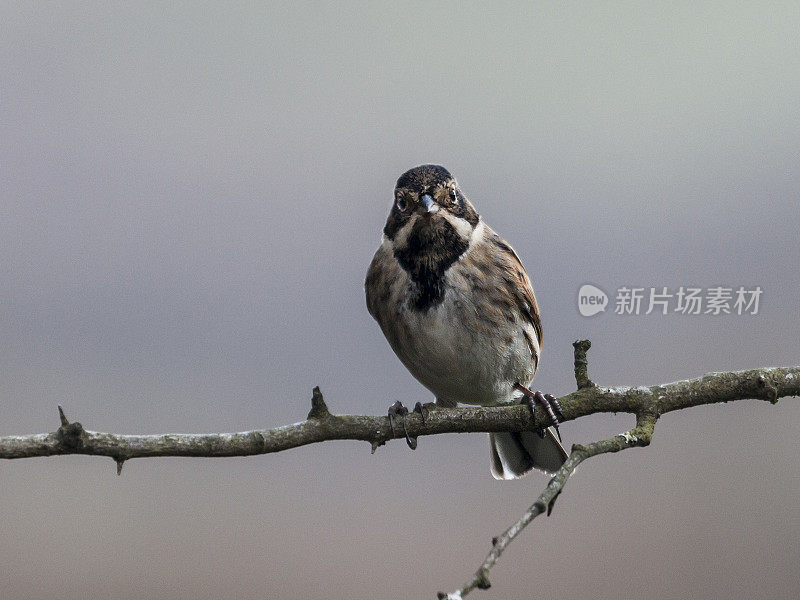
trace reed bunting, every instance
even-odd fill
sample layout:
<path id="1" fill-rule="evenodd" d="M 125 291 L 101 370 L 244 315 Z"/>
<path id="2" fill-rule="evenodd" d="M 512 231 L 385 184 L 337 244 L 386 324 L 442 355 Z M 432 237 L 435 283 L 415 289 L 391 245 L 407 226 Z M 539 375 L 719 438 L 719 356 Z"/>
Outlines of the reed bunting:
<path id="1" fill-rule="evenodd" d="M 382 241 L 369 267 L 365 283 L 368 311 L 377 321 L 393 350 L 413 376 L 436 396 L 436 405 L 450 407 L 460 403 L 483 405 L 514 404 L 524 397 L 528 403 L 541 402 L 557 427 L 560 408 L 553 397 L 529 390 L 539 362 L 542 344 L 542 330 L 538 307 L 529 277 L 512 247 L 486 225 L 445 167 L 423 164 L 401 175 L 395 187 L 393 204 L 383 231 Z M 535 431 L 490 433 L 491 472 L 496 479 L 515 479 L 534 468 L 552 473 L 562 465 L 568 456 L 550 428 Z M 390 410 L 391 415 L 408 411 L 397 402 Z"/>

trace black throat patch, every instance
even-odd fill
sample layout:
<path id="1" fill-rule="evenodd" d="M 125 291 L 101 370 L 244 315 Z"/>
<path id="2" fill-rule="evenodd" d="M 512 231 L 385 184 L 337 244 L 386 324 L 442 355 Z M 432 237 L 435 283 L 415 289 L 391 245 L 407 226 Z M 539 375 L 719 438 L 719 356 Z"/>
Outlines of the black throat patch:
<path id="1" fill-rule="evenodd" d="M 416 293 L 411 302 L 412 309 L 424 311 L 441 303 L 445 296 L 444 273 L 469 247 L 469 241 L 462 238 L 451 224 L 442 218 L 432 219 L 428 217 L 421 217 L 415 223 L 403 248 L 395 248 L 394 255 L 402 267 L 417 285 Z"/>

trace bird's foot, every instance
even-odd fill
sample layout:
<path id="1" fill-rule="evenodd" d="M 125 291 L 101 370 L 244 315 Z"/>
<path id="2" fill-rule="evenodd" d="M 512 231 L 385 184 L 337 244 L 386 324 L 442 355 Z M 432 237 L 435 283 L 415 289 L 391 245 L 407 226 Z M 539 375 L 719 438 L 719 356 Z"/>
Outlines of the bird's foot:
<path id="1" fill-rule="evenodd" d="M 406 426 L 406 416 L 409 411 L 400 401 L 397 401 L 389 407 L 388 412 L 391 430 L 393 435 L 396 435 L 397 431 L 396 426 L 396 419 L 400 418 L 402 424 L 403 430 L 407 444 L 413 451 L 417 446 L 417 437 L 409 435 Z M 419 402 L 414 408 L 414 412 L 418 412 L 422 415 L 422 408 Z"/>
<path id="2" fill-rule="evenodd" d="M 544 394 L 540 391 L 533 392 L 524 386 L 517 383 L 514 387 L 518 390 L 523 392 L 527 403 L 533 413 L 537 402 L 542 405 L 552 422 L 552 425 L 555 429 L 560 442 L 561 438 L 558 426 L 561 418 L 563 420 L 563 413 L 557 399 L 551 394 Z M 539 429 L 539 435 L 544 438 L 544 429 Z"/>
<path id="3" fill-rule="evenodd" d="M 439 407 L 435 402 L 431 402 L 425 403 L 417 402 L 414 407 L 412 412 L 419 413 L 422 419 L 423 423 L 425 423 L 431 411 L 435 410 Z"/>

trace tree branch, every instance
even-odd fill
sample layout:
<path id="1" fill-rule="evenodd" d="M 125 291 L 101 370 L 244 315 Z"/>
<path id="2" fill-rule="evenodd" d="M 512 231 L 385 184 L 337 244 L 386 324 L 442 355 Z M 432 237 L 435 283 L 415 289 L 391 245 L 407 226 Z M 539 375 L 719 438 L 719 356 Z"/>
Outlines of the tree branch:
<path id="1" fill-rule="evenodd" d="M 372 451 L 392 439 L 449 433 L 520 431 L 553 424 L 540 406 L 532 413 L 526 405 L 483 407 L 444 408 L 426 405 L 421 414 L 411 413 L 405 416 L 405 426 L 393 432 L 387 416 L 337 415 L 330 413 L 319 388 L 314 388 L 311 408 L 306 421 L 274 428 L 233 433 L 205 434 L 122 435 L 85 430 L 79 422 L 70 423 L 59 405 L 60 428 L 51 433 L 0 437 L 0 458 L 8 459 L 70 454 L 109 456 L 116 461 L 118 475 L 127 459 L 162 456 L 229 457 L 272 453 L 328 440 L 357 440 L 371 443 Z M 586 354 L 591 345 L 588 339 L 574 342 L 574 367 L 577 391 L 558 398 L 563 414 L 562 422 L 599 412 L 624 412 L 636 415 L 636 427 L 612 438 L 585 445 L 574 445 L 566 462 L 523 516 L 493 542 L 493 548 L 471 580 L 454 593 L 439 594 L 439 598 L 460 599 L 474 589 L 489 588 L 488 573 L 510 542 L 540 513 L 549 513 L 575 467 L 586 459 L 596 455 L 649 444 L 658 418 L 664 413 L 695 406 L 745 399 L 765 400 L 774 404 L 782 397 L 800 396 L 800 367 L 764 368 L 734 372 L 710 373 L 698 378 L 659 385 L 631 387 L 601 387 L 589 380 Z"/>
<path id="2" fill-rule="evenodd" d="M 60 408 L 61 425 L 55 432 L 0 437 L 0 458 L 8 459 L 73 454 L 108 456 L 116 460 L 161 456 L 222 457 L 245 456 L 278 452 L 309 444 L 332 440 L 356 440 L 368 442 L 376 447 L 392 439 L 405 438 L 402 428 L 392 433 L 387 416 L 335 415 L 329 412 L 319 388 L 315 388 L 307 420 L 270 429 L 214 434 L 188 434 L 124 435 L 86 430 L 80 423 L 68 421 Z M 711 373 L 699 378 L 646 387 L 602 387 L 592 384 L 586 375 L 586 352 L 589 342 L 576 342 L 576 380 L 581 387 L 576 391 L 558 398 L 564 417 L 562 422 L 599 412 L 624 412 L 637 415 L 647 413 L 656 415 L 693 406 L 744 399 L 760 399 L 775 403 L 779 397 L 800 395 L 800 367 L 766 368 L 735 372 Z M 552 424 L 545 412 L 538 406 L 533 415 L 525 405 L 446 408 L 425 405 L 424 414 L 410 413 L 405 417 L 409 436 L 423 436 L 450 433 L 519 431 Z"/>
<path id="3" fill-rule="evenodd" d="M 532 520 L 542 513 L 551 514 L 555 501 L 562 491 L 568 480 L 579 464 L 590 457 L 605 453 L 615 452 L 632 447 L 649 445 L 657 418 L 654 414 L 637 416 L 636 427 L 612 438 L 585 445 L 575 444 L 561 469 L 553 476 L 544 490 L 522 516 L 499 536 L 492 539 L 492 549 L 472 578 L 457 591 L 448 594 L 441 592 L 437 593 L 439 600 L 460 600 L 474 589 L 488 589 L 491 585 L 489 578 L 489 572 L 506 548 Z"/>
<path id="4" fill-rule="evenodd" d="M 736 372 L 710 373 L 700 378 L 647 387 L 600 388 L 588 378 L 588 363 L 586 355 L 591 345 L 589 339 L 573 342 L 574 352 L 574 371 L 578 392 L 568 395 L 572 396 L 588 388 L 599 403 L 592 412 L 606 412 L 603 407 L 610 396 L 622 395 L 627 398 L 626 405 L 636 416 L 636 427 L 606 440 L 599 441 L 586 445 L 574 444 L 568 458 L 543 491 L 519 519 L 499 536 L 492 539 L 492 549 L 471 579 L 454 593 L 437 593 L 439 600 L 460 600 L 475 589 L 487 589 L 491 586 L 489 572 L 506 548 L 534 518 L 545 512 L 549 516 L 556 500 L 579 464 L 591 457 L 601 454 L 617 452 L 629 448 L 650 445 L 656 422 L 663 413 L 695 406 L 749 398 L 766 400 L 775 405 L 781 396 L 799 396 L 798 367 L 781 369 L 767 368 Z"/>

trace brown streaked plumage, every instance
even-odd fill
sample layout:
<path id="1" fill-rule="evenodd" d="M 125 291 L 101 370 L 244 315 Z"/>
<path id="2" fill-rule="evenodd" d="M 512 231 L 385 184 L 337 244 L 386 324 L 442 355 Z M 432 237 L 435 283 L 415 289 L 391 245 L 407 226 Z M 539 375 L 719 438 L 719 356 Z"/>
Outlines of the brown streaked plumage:
<path id="1" fill-rule="evenodd" d="M 435 165 L 421 165 L 401 175 L 395 189 L 395 201 L 386 222 L 382 242 L 371 262 L 365 284 L 368 310 L 380 326 L 395 353 L 414 376 L 436 395 L 438 405 L 453 406 L 457 403 L 488 405 L 517 402 L 522 388 L 529 387 L 538 366 L 542 343 L 542 331 L 539 310 L 529 277 L 513 248 L 486 225 L 447 169 Z M 548 428 L 541 436 L 534 432 L 490 434 L 492 475 L 502 479 L 517 478 L 534 467 L 551 473 L 561 466 L 567 455 Z"/>

